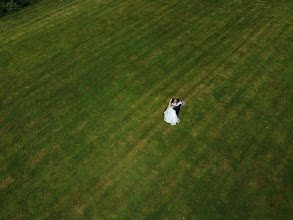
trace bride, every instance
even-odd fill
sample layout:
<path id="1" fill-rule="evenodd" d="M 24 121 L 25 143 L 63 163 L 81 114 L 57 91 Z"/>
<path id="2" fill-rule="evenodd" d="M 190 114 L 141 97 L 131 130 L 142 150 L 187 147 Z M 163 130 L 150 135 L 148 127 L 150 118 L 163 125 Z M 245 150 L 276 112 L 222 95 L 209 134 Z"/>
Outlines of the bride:
<path id="1" fill-rule="evenodd" d="M 172 124 L 170 125 L 175 125 L 180 122 L 180 120 L 177 115 L 175 110 L 172 108 L 177 106 L 181 104 L 179 102 L 178 104 L 176 99 L 171 99 L 167 108 L 165 112 L 164 113 L 164 119 L 166 122 Z"/>

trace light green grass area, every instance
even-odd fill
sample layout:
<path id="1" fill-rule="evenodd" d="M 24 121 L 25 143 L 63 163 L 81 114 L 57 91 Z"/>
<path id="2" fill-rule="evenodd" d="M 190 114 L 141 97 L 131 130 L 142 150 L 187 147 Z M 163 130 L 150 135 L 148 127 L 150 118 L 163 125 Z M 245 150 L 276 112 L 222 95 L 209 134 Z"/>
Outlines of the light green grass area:
<path id="1" fill-rule="evenodd" d="M 148 0 L 98 0 L 72 1 L 46 0 L 0 19 L 0 214 L 0 219 L 231 219 L 289 219 L 293 217 L 292 95 L 293 69 L 293 2 L 289 0 L 170 0 L 166 1 Z M 173 127 L 162 119 L 170 98 L 179 98 L 186 102 L 179 113 L 180 123 Z"/>

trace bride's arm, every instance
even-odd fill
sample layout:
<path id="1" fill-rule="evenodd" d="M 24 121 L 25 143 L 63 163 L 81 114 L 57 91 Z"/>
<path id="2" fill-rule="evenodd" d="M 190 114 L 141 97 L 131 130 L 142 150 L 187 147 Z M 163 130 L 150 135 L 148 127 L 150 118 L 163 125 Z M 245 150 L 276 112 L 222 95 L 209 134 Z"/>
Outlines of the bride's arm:
<path id="1" fill-rule="evenodd" d="M 180 105 L 181 104 L 183 103 L 181 101 L 176 104 L 172 103 L 171 105 L 176 107 Z"/>

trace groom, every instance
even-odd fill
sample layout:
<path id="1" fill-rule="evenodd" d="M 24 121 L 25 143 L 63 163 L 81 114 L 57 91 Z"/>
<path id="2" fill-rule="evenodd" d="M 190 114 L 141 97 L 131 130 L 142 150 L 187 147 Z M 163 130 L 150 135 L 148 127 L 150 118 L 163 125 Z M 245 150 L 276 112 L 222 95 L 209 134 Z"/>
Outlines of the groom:
<path id="1" fill-rule="evenodd" d="M 176 111 L 177 117 L 180 111 L 180 109 L 182 102 L 181 103 L 179 99 L 177 99 L 177 103 L 180 105 L 177 106 L 172 108 Z"/>

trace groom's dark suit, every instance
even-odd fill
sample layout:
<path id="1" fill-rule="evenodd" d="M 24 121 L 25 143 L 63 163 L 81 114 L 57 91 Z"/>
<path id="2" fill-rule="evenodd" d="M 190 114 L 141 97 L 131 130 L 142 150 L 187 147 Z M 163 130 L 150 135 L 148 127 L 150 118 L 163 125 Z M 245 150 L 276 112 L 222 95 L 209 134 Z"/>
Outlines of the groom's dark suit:
<path id="1" fill-rule="evenodd" d="M 175 107 L 172 108 L 176 111 L 177 117 L 178 115 L 180 110 L 181 104 Z"/>

